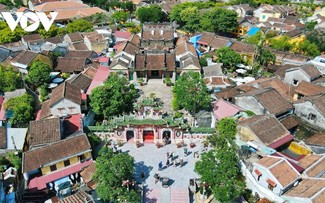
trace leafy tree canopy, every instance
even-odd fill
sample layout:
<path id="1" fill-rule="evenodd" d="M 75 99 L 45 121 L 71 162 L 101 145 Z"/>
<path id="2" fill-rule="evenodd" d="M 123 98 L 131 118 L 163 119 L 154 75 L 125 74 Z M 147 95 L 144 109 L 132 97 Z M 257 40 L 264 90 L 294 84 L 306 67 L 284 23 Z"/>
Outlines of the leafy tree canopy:
<path id="1" fill-rule="evenodd" d="M 258 32 L 254 35 L 250 36 L 244 39 L 246 40 L 243 40 L 247 43 L 258 45 L 261 41 L 263 37 L 263 35 L 261 31 Z"/>
<path id="2" fill-rule="evenodd" d="M 241 62 L 242 60 L 240 55 L 239 54 L 228 47 L 224 47 L 222 48 L 221 48 L 216 51 L 216 55 L 218 59 L 217 58 L 218 62 L 224 63 L 223 64 L 223 68 L 224 68 L 229 72 L 233 72 L 235 69 L 236 64 L 242 63 Z"/>
<path id="3" fill-rule="evenodd" d="M 120 11 L 116 11 L 112 16 L 113 21 L 116 22 L 122 23 L 126 22 L 130 14 L 129 13 L 129 12 Z"/>
<path id="4" fill-rule="evenodd" d="M 238 25 L 237 19 L 237 15 L 239 15 L 234 11 L 221 8 L 214 8 L 209 14 L 210 19 L 215 32 L 220 34 L 223 33 L 228 33 L 234 31 Z"/>
<path id="5" fill-rule="evenodd" d="M 98 115 L 102 115 L 107 118 L 113 116 L 120 115 L 125 112 L 131 112 L 133 109 L 133 98 L 135 97 L 136 93 L 133 85 L 129 85 L 127 79 L 116 74 L 111 74 L 107 81 L 101 86 L 97 87 L 92 91 L 90 96 L 91 102 L 90 104 L 94 112 Z"/>
<path id="6" fill-rule="evenodd" d="M 198 72 L 189 72 L 183 74 L 176 82 L 173 88 L 174 97 L 173 104 L 173 108 L 177 110 L 183 108 L 189 112 L 193 115 L 200 110 L 204 109 L 208 109 L 210 106 L 211 98 L 210 98 L 208 89 L 205 83 Z"/>
<path id="7" fill-rule="evenodd" d="M 44 38 L 49 38 L 54 37 L 60 35 L 62 35 L 66 33 L 66 29 L 64 28 L 60 28 L 55 25 L 52 25 L 48 31 L 47 32 L 44 28 L 40 28 L 36 31 Z"/>
<path id="8" fill-rule="evenodd" d="M 197 7 L 188 7 L 181 11 L 180 16 L 181 20 L 184 24 L 184 29 L 190 32 L 194 32 L 198 30 L 199 30 L 200 26 L 200 13 Z"/>
<path id="9" fill-rule="evenodd" d="M 0 92 L 14 91 L 16 89 L 20 87 L 21 87 L 21 83 L 22 79 L 20 73 L 18 72 L 13 71 L 12 67 L 4 67 L 0 66 Z"/>
<path id="10" fill-rule="evenodd" d="M 39 87 L 44 84 L 50 81 L 50 73 L 52 70 L 48 65 L 40 61 L 35 61 L 32 65 L 30 69 L 26 78 L 26 81 L 33 85 L 37 87 Z"/>
<path id="11" fill-rule="evenodd" d="M 315 43 L 319 49 L 319 51 L 324 52 L 325 50 L 325 32 L 323 31 L 317 30 L 313 30 L 306 33 L 307 40 L 308 39 L 311 43 Z"/>
<path id="12" fill-rule="evenodd" d="M 218 121 L 217 126 L 218 131 L 220 136 L 224 136 L 228 138 L 229 139 L 235 139 L 235 136 L 237 132 L 237 126 L 236 121 L 232 118 L 225 118 Z"/>
<path id="13" fill-rule="evenodd" d="M 166 17 L 165 13 L 161 10 L 161 7 L 155 4 L 153 4 L 148 7 L 141 7 L 137 9 L 135 14 L 137 17 L 142 23 L 147 22 L 152 22 L 156 23 L 159 22 L 163 22 Z"/>
<path id="14" fill-rule="evenodd" d="M 84 19 L 78 19 L 72 22 L 68 23 L 67 27 L 67 31 L 68 33 L 79 32 L 88 32 L 93 31 L 93 25 L 88 21 Z"/>
<path id="15" fill-rule="evenodd" d="M 11 31 L 8 25 L 4 21 L 0 21 L 0 31 L 1 29 L 0 36 L 0 44 L 3 43 L 8 43 L 18 41 L 22 38 L 20 37 L 26 34 L 26 32 L 19 26 L 18 25 L 14 31 Z"/>
<path id="16" fill-rule="evenodd" d="M 269 41 L 270 46 L 275 49 L 277 50 L 284 51 L 289 51 L 292 47 L 293 45 L 289 43 L 290 37 L 289 37 L 285 35 L 275 38 L 271 38 Z"/>
<path id="17" fill-rule="evenodd" d="M 126 201 L 132 203 L 136 203 L 140 202 L 140 192 L 136 190 L 131 186 L 129 186 L 129 192 L 127 186 L 122 185 L 123 181 L 129 180 L 130 181 L 132 180 L 132 176 L 134 172 L 134 158 L 127 153 L 123 153 L 113 154 L 113 150 L 111 148 L 103 147 L 99 153 L 99 156 L 96 160 L 96 172 L 94 178 L 98 184 L 96 190 L 101 198 L 106 201 L 113 200 L 121 203 Z"/>
<path id="18" fill-rule="evenodd" d="M 259 53 L 257 57 L 258 61 L 260 65 L 266 67 L 270 64 L 274 64 L 276 62 L 276 58 L 275 54 L 272 51 L 262 48 L 259 51 Z"/>
<path id="19" fill-rule="evenodd" d="M 14 98 L 10 98 L 5 104 L 5 105 L 6 110 L 12 110 L 13 114 L 9 121 L 12 124 L 20 127 L 24 127 L 28 126 L 29 122 L 29 121 L 33 119 L 33 104 L 34 100 L 32 96 L 26 93 L 26 94 Z"/>

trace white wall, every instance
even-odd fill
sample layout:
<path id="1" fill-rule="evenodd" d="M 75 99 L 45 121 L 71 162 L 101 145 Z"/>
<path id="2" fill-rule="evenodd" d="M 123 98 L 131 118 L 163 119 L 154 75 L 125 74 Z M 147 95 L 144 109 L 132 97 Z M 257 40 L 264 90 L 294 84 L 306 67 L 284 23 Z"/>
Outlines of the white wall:
<path id="1" fill-rule="evenodd" d="M 75 114 L 80 114 L 81 112 L 81 110 L 80 105 L 77 104 L 66 99 L 64 99 L 62 100 L 56 104 L 51 108 L 51 114 L 55 116 L 62 116 L 68 114 L 68 115 Z M 60 112 L 58 109 L 59 108 L 63 108 L 65 109 Z M 68 107 L 74 107 L 74 109 L 72 110 L 68 109 Z"/>
<path id="2" fill-rule="evenodd" d="M 294 85 L 293 80 L 298 80 L 297 86 L 300 82 L 305 81 L 310 82 L 310 78 L 299 70 L 294 70 L 296 71 L 290 71 L 285 73 L 285 75 L 284 82 L 291 85 Z"/>

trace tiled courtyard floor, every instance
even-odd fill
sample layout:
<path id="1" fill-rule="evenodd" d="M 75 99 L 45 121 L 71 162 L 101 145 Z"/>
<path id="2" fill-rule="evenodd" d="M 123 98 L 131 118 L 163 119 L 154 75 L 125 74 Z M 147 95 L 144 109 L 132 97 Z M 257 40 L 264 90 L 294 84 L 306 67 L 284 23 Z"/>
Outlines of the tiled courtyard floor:
<path id="1" fill-rule="evenodd" d="M 143 144 L 145 145 L 137 149 L 134 143 L 127 143 L 121 147 L 122 151 L 126 151 L 135 158 L 136 166 L 136 178 L 138 182 L 141 182 L 141 171 L 145 172 L 146 176 L 145 181 L 146 189 L 146 197 L 144 202 L 151 203 L 188 203 L 189 199 L 188 190 L 189 180 L 193 178 L 198 178 L 198 175 L 194 171 L 195 162 L 199 159 L 194 159 L 193 152 L 200 150 L 202 144 L 198 143 L 196 147 L 192 149 L 188 148 L 188 155 L 186 158 L 184 155 L 184 148 L 177 148 L 175 144 L 171 144 L 164 147 L 158 149 L 155 144 Z M 184 162 L 182 167 L 179 166 L 175 167 L 171 165 L 166 168 L 165 165 L 167 158 L 167 152 L 171 153 L 172 152 L 180 158 L 183 158 Z M 170 188 L 163 188 L 161 182 L 155 183 L 154 173 L 159 173 L 161 177 L 170 177 Z M 161 160 L 163 162 L 164 168 L 162 171 L 158 171 L 158 164 Z"/>

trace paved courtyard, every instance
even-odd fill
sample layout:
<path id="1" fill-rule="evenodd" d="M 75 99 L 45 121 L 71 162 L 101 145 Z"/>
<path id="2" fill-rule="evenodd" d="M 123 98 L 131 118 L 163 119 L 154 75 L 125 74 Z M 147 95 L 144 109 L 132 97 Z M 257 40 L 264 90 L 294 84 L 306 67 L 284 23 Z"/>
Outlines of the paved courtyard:
<path id="1" fill-rule="evenodd" d="M 143 144 L 145 145 L 137 149 L 134 143 L 127 143 L 121 147 L 122 151 L 126 151 L 135 158 L 136 166 L 136 177 L 137 181 L 141 182 L 141 174 L 142 170 L 146 175 L 145 179 L 146 193 L 145 203 L 189 203 L 189 192 L 188 190 L 189 180 L 193 178 L 198 178 L 198 175 L 194 171 L 195 162 L 199 159 L 194 159 L 193 152 L 201 150 L 201 143 L 195 143 L 198 145 L 192 149 L 188 148 L 188 155 L 186 158 L 184 155 L 184 148 L 177 148 L 175 144 L 171 144 L 164 147 L 158 149 L 155 144 Z M 167 158 L 167 152 L 171 153 L 172 152 L 179 158 L 183 158 L 184 162 L 182 167 L 179 166 L 175 167 L 171 165 L 167 169 L 165 165 Z M 161 182 L 155 183 L 154 173 L 159 173 L 161 177 L 165 176 L 170 178 L 170 188 L 163 188 Z M 162 171 L 158 171 L 158 163 L 162 160 L 164 168 Z"/>
<path id="2" fill-rule="evenodd" d="M 146 85 L 142 86 L 138 86 L 137 88 L 143 91 L 143 93 L 139 99 L 141 100 L 142 99 L 149 97 L 151 93 L 155 93 L 156 97 L 156 98 L 160 98 L 163 102 L 164 103 L 163 107 L 163 111 L 169 112 L 173 112 L 173 110 L 171 105 L 172 99 L 173 101 L 173 96 L 172 92 L 171 87 L 164 85 L 161 79 L 150 79 Z"/>

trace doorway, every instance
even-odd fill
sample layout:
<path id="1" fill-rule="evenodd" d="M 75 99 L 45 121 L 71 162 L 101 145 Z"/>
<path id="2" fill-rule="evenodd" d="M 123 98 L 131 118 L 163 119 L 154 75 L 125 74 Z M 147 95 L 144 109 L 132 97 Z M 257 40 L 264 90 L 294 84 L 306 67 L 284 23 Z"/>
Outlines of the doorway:
<path id="1" fill-rule="evenodd" d="M 143 133 L 143 138 L 144 142 L 146 140 L 154 140 L 154 134 L 153 130 L 144 130 Z"/>
<path id="2" fill-rule="evenodd" d="M 134 138 L 134 131 L 133 130 L 129 130 L 126 132 L 126 136 L 127 140 L 128 141 Z"/>

